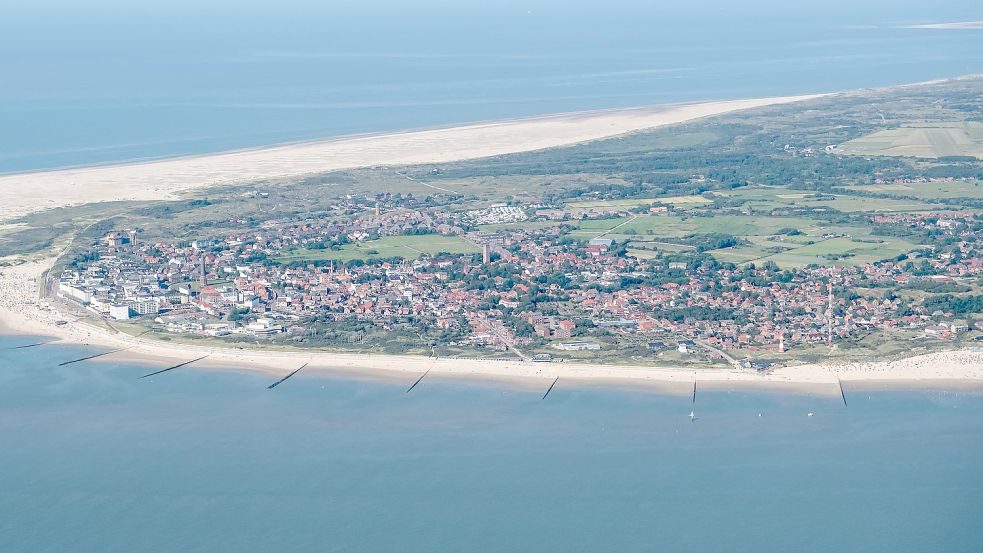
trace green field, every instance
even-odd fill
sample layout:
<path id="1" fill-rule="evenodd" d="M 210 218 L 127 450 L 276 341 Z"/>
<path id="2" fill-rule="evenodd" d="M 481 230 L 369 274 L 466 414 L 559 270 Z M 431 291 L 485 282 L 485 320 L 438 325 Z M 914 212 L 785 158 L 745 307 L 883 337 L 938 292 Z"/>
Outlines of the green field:
<path id="1" fill-rule="evenodd" d="M 879 131 L 847 142 L 837 147 L 836 152 L 841 154 L 854 155 L 910 156 L 916 157 L 935 158 L 947 156 L 972 156 L 983 159 L 983 122 L 954 122 L 929 125 L 914 125 Z"/>
<path id="2" fill-rule="evenodd" d="M 782 188 L 754 187 L 719 192 L 720 195 L 745 200 L 747 209 L 757 212 L 768 211 L 781 208 L 826 208 L 844 212 L 909 212 L 928 211 L 939 208 L 938 204 L 933 204 L 930 197 L 926 197 L 925 201 L 872 198 L 864 198 L 847 195 L 823 195 L 820 200 L 813 192 L 803 192 Z"/>
<path id="3" fill-rule="evenodd" d="M 778 217 L 755 215 L 721 215 L 712 217 L 646 216 L 579 221 L 579 227 L 568 235 L 579 240 L 588 240 L 600 235 L 610 239 L 631 241 L 631 251 L 642 258 L 651 258 L 656 250 L 671 251 L 692 250 L 692 246 L 664 242 L 702 234 L 722 234 L 736 236 L 750 243 L 743 245 L 709 252 L 721 261 L 739 263 L 773 261 L 783 267 L 800 267 L 810 264 L 831 265 L 853 265 L 891 258 L 917 248 L 917 244 L 894 238 L 871 236 L 869 228 L 825 225 L 813 219 L 797 217 Z M 798 235 L 782 235 L 779 231 L 792 227 L 803 233 Z M 830 238 L 822 237 L 829 234 L 844 235 Z"/>
<path id="4" fill-rule="evenodd" d="M 754 215 L 724 215 L 701 217 L 690 217 L 647 215 L 634 218 L 610 219 L 595 221 L 584 221 L 579 230 L 571 234 L 584 235 L 609 230 L 605 235 L 614 239 L 656 237 L 679 237 L 695 234 L 728 234 L 736 236 L 760 236 L 773 234 L 783 228 L 811 228 L 812 220 L 792 217 L 777 217 Z"/>
<path id="5" fill-rule="evenodd" d="M 810 264 L 825 265 L 857 265 L 892 258 L 916 248 L 915 244 L 900 239 L 887 237 L 866 237 L 862 235 L 850 235 L 850 236 L 825 239 L 819 238 L 810 244 L 800 244 L 790 240 L 781 241 L 758 238 L 752 238 L 753 245 L 710 251 L 712 255 L 722 261 L 740 263 L 773 261 L 782 268 L 802 267 Z"/>
<path id="6" fill-rule="evenodd" d="M 666 204 L 670 204 L 679 209 L 686 209 L 687 207 L 700 206 L 711 203 L 712 201 L 697 195 L 688 195 L 684 196 L 677 196 L 650 198 L 631 198 L 612 200 L 592 200 L 567 203 L 567 207 L 573 209 L 607 208 L 616 209 L 630 209 L 642 205 L 648 205 L 656 202 Z"/>
<path id="7" fill-rule="evenodd" d="M 983 199 L 983 182 L 977 180 L 969 181 L 884 184 L 857 186 L 849 186 L 844 188 L 860 191 L 891 194 L 916 197 L 929 200 L 938 199 L 953 199 L 964 198 Z"/>
<path id="8" fill-rule="evenodd" d="M 347 244 L 336 250 L 326 249 L 320 250 L 298 249 L 277 258 L 281 262 L 332 260 L 343 261 L 358 259 L 387 258 L 392 257 L 415 258 L 425 254 L 450 253 L 458 254 L 479 253 L 481 248 L 456 236 L 432 235 L 394 236 L 384 237 L 376 241 Z"/>
<path id="9" fill-rule="evenodd" d="M 526 221 L 515 223 L 491 224 L 481 225 L 477 227 L 480 232 L 491 233 L 502 231 L 529 230 L 533 230 L 558 226 L 563 224 L 577 226 L 580 221 Z"/>

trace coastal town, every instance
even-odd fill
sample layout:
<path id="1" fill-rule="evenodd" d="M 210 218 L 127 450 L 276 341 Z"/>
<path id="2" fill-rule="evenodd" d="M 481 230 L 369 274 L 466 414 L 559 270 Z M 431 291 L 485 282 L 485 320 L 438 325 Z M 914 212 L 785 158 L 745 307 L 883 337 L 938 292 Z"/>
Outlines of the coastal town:
<path id="1" fill-rule="evenodd" d="M 957 212 L 870 214 L 868 223 L 901 232 L 929 233 L 936 243 L 891 258 L 869 262 L 783 267 L 773 262 L 735 264 L 720 261 L 702 248 L 637 250 L 611 230 L 592 237 L 572 234 L 573 222 L 635 217 L 641 211 L 655 218 L 675 212 L 673 205 L 655 201 L 648 207 L 583 209 L 541 204 L 526 206 L 495 204 L 483 208 L 454 210 L 448 198 L 381 195 L 343 197 L 328 214 L 264 221 L 253 231 L 192 241 L 146 240 L 136 229 L 113 229 L 54 275 L 58 299 L 117 324 L 125 320 L 160 334 L 358 350 L 372 345 L 373 330 L 390 334 L 390 346 L 436 355 L 508 356 L 543 361 L 582 356 L 681 361 L 708 361 L 763 368 L 812 347 L 844 348 L 876 332 L 916 343 L 939 343 L 975 335 L 969 310 L 927 300 L 914 302 L 905 290 L 965 291 L 983 276 L 983 259 L 975 244 L 983 222 L 977 214 Z"/>

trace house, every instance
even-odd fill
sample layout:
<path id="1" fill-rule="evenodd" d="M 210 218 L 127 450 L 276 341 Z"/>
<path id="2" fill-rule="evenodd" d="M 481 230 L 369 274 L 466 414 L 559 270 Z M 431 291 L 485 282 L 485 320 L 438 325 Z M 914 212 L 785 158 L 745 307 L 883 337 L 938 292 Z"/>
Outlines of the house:
<path id="1" fill-rule="evenodd" d="M 771 362 L 763 360 L 745 359 L 740 362 L 741 367 L 748 369 L 752 369 L 760 371 L 768 369 L 772 364 Z"/>
<path id="2" fill-rule="evenodd" d="M 647 349 L 650 351 L 658 351 L 662 350 L 666 348 L 666 344 L 661 341 L 651 341 L 647 343 Z"/>

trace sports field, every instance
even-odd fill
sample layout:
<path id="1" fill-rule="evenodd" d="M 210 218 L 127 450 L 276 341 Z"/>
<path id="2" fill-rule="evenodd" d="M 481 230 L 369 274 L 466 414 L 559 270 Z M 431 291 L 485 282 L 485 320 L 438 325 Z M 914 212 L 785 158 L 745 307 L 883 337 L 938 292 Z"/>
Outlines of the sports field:
<path id="1" fill-rule="evenodd" d="M 396 236 L 387 236 L 374 241 L 347 244 L 336 250 L 298 249 L 277 258 L 281 262 L 331 260 L 346 261 L 357 259 L 400 257 L 411 259 L 416 258 L 424 254 L 449 253 L 463 254 L 481 252 L 478 247 L 456 236 L 430 235 Z"/>
<path id="2" fill-rule="evenodd" d="M 983 122 L 954 122 L 920 126 L 909 126 L 879 131 L 847 142 L 838 146 L 835 151 L 841 154 L 856 155 L 909 156 L 931 158 L 950 156 L 972 156 L 983 159 Z"/>

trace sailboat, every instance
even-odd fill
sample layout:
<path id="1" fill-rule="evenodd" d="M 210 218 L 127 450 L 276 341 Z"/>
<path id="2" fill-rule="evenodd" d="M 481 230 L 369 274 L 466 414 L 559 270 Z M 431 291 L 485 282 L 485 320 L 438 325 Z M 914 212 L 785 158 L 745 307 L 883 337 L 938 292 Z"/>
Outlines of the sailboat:
<path id="1" fill-rule="evenodd" d="M 696 412 L 692 411 L 691 412 L 689 415 L 691 422 L 695 421 L 696 417 L 695 413 Z"/>

